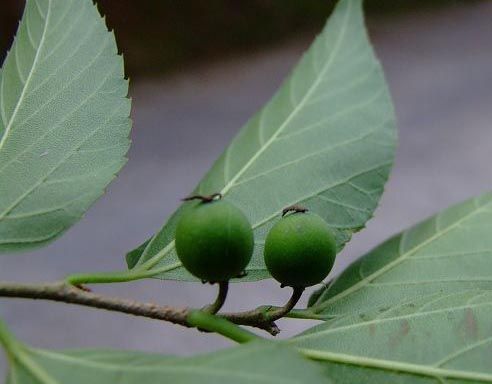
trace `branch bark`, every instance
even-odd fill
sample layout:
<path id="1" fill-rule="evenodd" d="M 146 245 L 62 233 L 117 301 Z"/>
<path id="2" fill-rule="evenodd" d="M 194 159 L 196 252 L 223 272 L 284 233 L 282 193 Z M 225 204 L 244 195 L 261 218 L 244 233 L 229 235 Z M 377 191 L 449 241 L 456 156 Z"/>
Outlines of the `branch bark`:
<path id="1" fill-rule="evenodd" d="M 275 308 L 271 306 L 264 306 L 250 311 L 235 313 L 229 313 L 221 314 L 221 316 L 234 323 L 244 325 L 253 326 L 264 330 L 275 336 L 280 332 L 280 330 L 275 323 L 275 321 L 287 315 L 292 310 L 299 300 L 304 292 L 304 288 L 296 288 L 293 288 L 292 296 L 289 300 L 283 307 Z"/>
<path id="2" fill-rule="evenodd" d="M 188 316 L 197 310 L 192 308 L 180 308 L 136 301 L 106 296 L 94 293 L 82 287 L 75 286 L 65 282 L 60 282 L 41 284 L 23 284 L 4 282 L 0 282 L 0 297 L 33 299 L 38 300 L 45 300 L 79 305 L 124 313 L 132 315 L 165 321 L 187 327 L 195 327 L 188 322 Z M 250 326 L 265 330 L 273 335 L 279 334 L 279 330 L 275 323 L 276 320 L 286 315 L 295 305 L 302 295 L 303 289 L 294 289 L 293 295 L 287 304 L 282 308 L 260 307 L 251 311 L 221 314 L 217 316 L 236 324 Z M 222 293 L 227 290 L 223 288 Z"/>
<path id="3" fill-rule="evenodd" d="M 185 326 L 189 326 L 186 319 L 189 312 L 187 308 L 178 308 L 167 306 L 162 306 L 152 303 L 145 303 L 132 300 L 123 299 L 96 294 L 79 287 L 74 286 L 64 282 L 22 285 L 14 283 L 8 283 L 0 282 L 0 297 L 19 298 L 54 301 L 80 305 L 113 311 L 154 319 L 168 321 L 172 323 Z"/>

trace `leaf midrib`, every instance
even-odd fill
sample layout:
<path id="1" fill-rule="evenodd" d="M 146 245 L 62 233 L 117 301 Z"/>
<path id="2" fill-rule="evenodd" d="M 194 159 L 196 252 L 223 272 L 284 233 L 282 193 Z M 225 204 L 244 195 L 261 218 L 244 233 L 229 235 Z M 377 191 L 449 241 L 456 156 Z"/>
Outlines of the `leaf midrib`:
<path id="1" fill-rule="evenodd" d="M 160 365 L 161 366 L 152 365 L 152 369 L 155 371 L 167 372 L 171 371 L 180 372 L 186 372 L 194 374 L 199 374 L 211 376 L 220 376 L 231 377 L 231 375 L 239 376 L 255 382 L 263 382 L 267 383 L 280 382 L 277 380 L 272 380 L 272 376 L 268 375 L 260 375 L 247 372 L 239 372 L 235 369 L 228 370 L 215 367 L 209 367 L 201 365 L 192 366 L 179 364 L 175 365 L 164 364 Z M 39 355 L 43 355 L 51 359 L 76 364 L 83 366 L 89 366 L 98 369 L 102 369 L 112 371 L 121 371 L 122 367 L 121 365 L 114 364 L 105 362 L 103 363 L 82 358 L 78 358 L 43 350 L 37 350 L 34 352 Z M 140 372 L 139 371 L 147 371 L 151 366 L 136 366 L 126 365 L 124 370 Z M 292 380 L 291 383 L 297 383 L 297 381 Z M 282 378 L 282 382 L 286 382 L 284 378 Z"/>
<path id="2" fill-rule="evenodd" d="M 402 372 L 422 376 L 441 378 L 445 378 L 471 380 L 482 382 L 492 382 L 492 374 L 480 373 L 462 370 L 446 369 L 419 364 L 407 363 L 397 361 L 371 358 L 340 353 L 320 351 L 313 349 L 300 349 L 300 352 L 309 358 L 320 361 L 327 361 L 342 364 L 373 368 L 396 372 Z"/>
<path id="3" fill-rule="evenodd" d="M 18 347 L 10 351 L 15 361 L 23 367 L 28 371 L 30 375 L 37 379 L 44 384 L 61 384 L 50 375 L 40 366 L 34 361 L 31 358 L 26 351 L 23 350 L 23 347 Z M 15 364 L 13 368 L 15 371 Z"/>
<path id="4" fill-rule="evenodd" d="M 10 119 L 0 140 L 0 150 L 1 150 L 11 130 L 14 121 L 25 97 L 28 88 L 31 81 L 40 57 L 40 54 L 44 45 L 48 28 L 49 23 L 51 14 L 51 6 L 52 0 L 48 0 L 48 9 L 41 38 L 31 67 L 25 83 L 24 83 L 22 91 L 18 101 Z M 36 5 L 39 9 L 37 2 L 35 1 Z M 2 78 L 2 88 L 3 86 L 3 80 Z M 28 20 L 25 21 L 28 23 Z"/>

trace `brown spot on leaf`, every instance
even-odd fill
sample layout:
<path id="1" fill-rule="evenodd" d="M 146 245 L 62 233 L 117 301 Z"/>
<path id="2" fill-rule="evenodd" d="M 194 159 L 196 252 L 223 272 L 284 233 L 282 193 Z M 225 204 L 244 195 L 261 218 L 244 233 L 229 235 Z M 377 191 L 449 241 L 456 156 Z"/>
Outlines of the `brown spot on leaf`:
<path id="1" fill-rule="evenodd" d="M 464 323 L 465 335 L 469 338 L 476 339 L 478 335 L 478 327 L 475 315 L 472 309 L 468 307 L 465 311 L 465 319 Z"/>
<path id="2" fill-rule="evenodd" d="M 369 331 L 371 336 L 374 336 L 376 332 L 376 325 L 374 323 L 370 323 L 372 324 L 369 324 Z"/>
<path id="3" fill-rule="evenodd" d="M 403 320 L 401 324 L 401 327 L 400 332 L 403 338 L 406 334 L 407 336 L 410 330 L 410 325 L 408 321 L 407 320 Z"/>
<path id="4" fill-rule="evenodd" d="M 400 323 L 400 327 L 398 331 L 394 335 L 390 337 L 389 344 L 389 348 L 394 348 L 398 346 L 405 337 L 409 334 L 410 330 L 410 325 L 408 321 L 404 320 Z"/>

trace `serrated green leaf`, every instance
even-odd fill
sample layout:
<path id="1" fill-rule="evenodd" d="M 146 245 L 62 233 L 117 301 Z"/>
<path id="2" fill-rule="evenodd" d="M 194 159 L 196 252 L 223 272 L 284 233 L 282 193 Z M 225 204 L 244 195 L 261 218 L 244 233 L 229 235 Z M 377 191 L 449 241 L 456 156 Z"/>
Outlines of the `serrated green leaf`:
<path id="1" fill-rule="evenodd" d="M 328 287 L 318 297 L 311 307 L 311 311 L 324 316 L 336 317 L 369 311 L 375 308 L 384 309 L 424 296 L 438 292 L 447 295 L 461 292 L 468 289 L 492 289 L 492 238 L 490 234 L 492 230 L 492 194 L 489 193 L 454 206 L 430 218 L 387 241 L 351 265 Z"/>
<path id="2" fill-rule="evenodd" d="M 308 311 L 316 318 L 325 318 L 327 322 L 295 338 L 293 343 L 312 357 L 326 362 L 329 366 L 329 377 L 338 382 L 379 382 L 422 383 L 426 382 L 445 383 L 492 382 L 492 236 L 492 193 L 454 206 L 389 240 L 350 266 L 335 282 L 319 295 Z"/>
<path id="3" fill-rule="evenodd" d="M 255 116 L 249 121 L 196 188 L 197 193 L 206 194 L 221 192 L 226 199 L 242 209 L 249 218 L 255 231 L 256 247 L 246 280 L 255 280 L 269 277 L 263 261 L 263 243 L 267 232 L 275 222 L 284 206 L 302 204 L 325 218 L 334 232 L 340 249 L 350 238 L 352 233 L 363 228 L 375 209 L 393 161 L 396 135 L 394 113 L 380 66 L 367 39 L 362 13 L 361 0 L 341 0 L 323 31 L 272 100 Z M 177 262 L 173 239 L 176 221 L 184 211 L 180 208 L 142 251 L 133 251 L 130 258 L 132 266 L 140 253 L 137 267 L 166 271 L 157 276 L 163 278 L 188 280 L 193 279 Z"/>
<path id="4" fill-rule="evenodd" d="M 17 346 L 14 351 L 10 350 L 11 356 L 11 364 L 7 384 L 100 384 L 123 383 L 127 384 L 154 383 L 168 383 L 181 384 L 192 383 L 215 384 L 225 383 L 264 384 L 273 384 L 288 383 L 309 384 L 330 383 L 324 377 L 322 369 L 316 364 L 307 360 L 295 351 L 279 344 L 257 342 L 216 353 L 189 358 L 170 357 L 133 352 L 87 350 L 58 352 Z"/>
<path id="5" fill-rule="evenodd" d="M 300 349 L 306 355 L 327 365 L 327 377 L 338 383 L 469 383 L 492 382 L 492 337 L 490 320 L 492 316 L 492 290 L 467 290 L 462 292 L 444 295 L 439 292 L 410 300 L 379 313 L 375 310 L 368 314 L 355 315 L 320 325 L 293 339 L 291 343 Z"/>
<path id="6" fill-rule="evenodd" d="M 108 32 L 104 22 L 91 0 L 28 0 L 15 40 L 1 71 L 0 88 L 0 251 L 19 250 L 43 244 L 57 237 L 78 220 L 93 202 L 98 198 L 126 161 L 125 155 L 129 147 L 128 136 L 131 124 L 129 119 L 130 101 L 126 98 L 128 85 L 124 78 L 123 61 L 118 55 L 114 35 Z"/>

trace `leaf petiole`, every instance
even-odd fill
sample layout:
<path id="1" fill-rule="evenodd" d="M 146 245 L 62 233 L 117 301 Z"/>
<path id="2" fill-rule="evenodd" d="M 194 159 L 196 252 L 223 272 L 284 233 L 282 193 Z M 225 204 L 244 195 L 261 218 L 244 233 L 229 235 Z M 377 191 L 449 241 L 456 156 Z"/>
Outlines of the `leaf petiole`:
<path id="1" fill-rule="evenodd" d="M 163 267 L 150 270 L 141 267 L 125 271 L 107 272 L 95 273 L 73 274 L 65 278 L 65 282 L 71 285 L 76 286 L 87 284 L 105 284 L 114 283 L 129 282 L 146 278 L 152 277 L 160 273 L 167 272 L 177 268 L 182 265 L 180 263 L 177 263 L 169 265 Z"/>
<path id="2" fill-rule="evenodd" d="M 7 353 L 8 357 L 12 357 L 12 350 L 13 350 L 18 347 L 19 342 L 18 342 L 9 330 L 5 322 L 0 318 L 0 345 L 2 345 Z"/>
<path id="3" fill-rule="evenodd" d="M 202 311 L 191 311 L 187 317 L 187 321 L 189 325 L 205 331 L 217 333 L 239 343 L 246 343 L 263 338 L 243 329 L 240 327 L 227 320 Z"/>
<path id="4" fill-rule="evenodd" d="M 298 319 L 302 319 L 321 320 L 325 321 L 335 317 L 336 316 L 322 315 L 321 315 L 315 312 L 310 309 L 294 309 L 289 312 L 289 313 L 285 315 L 285 317 Z"/>

